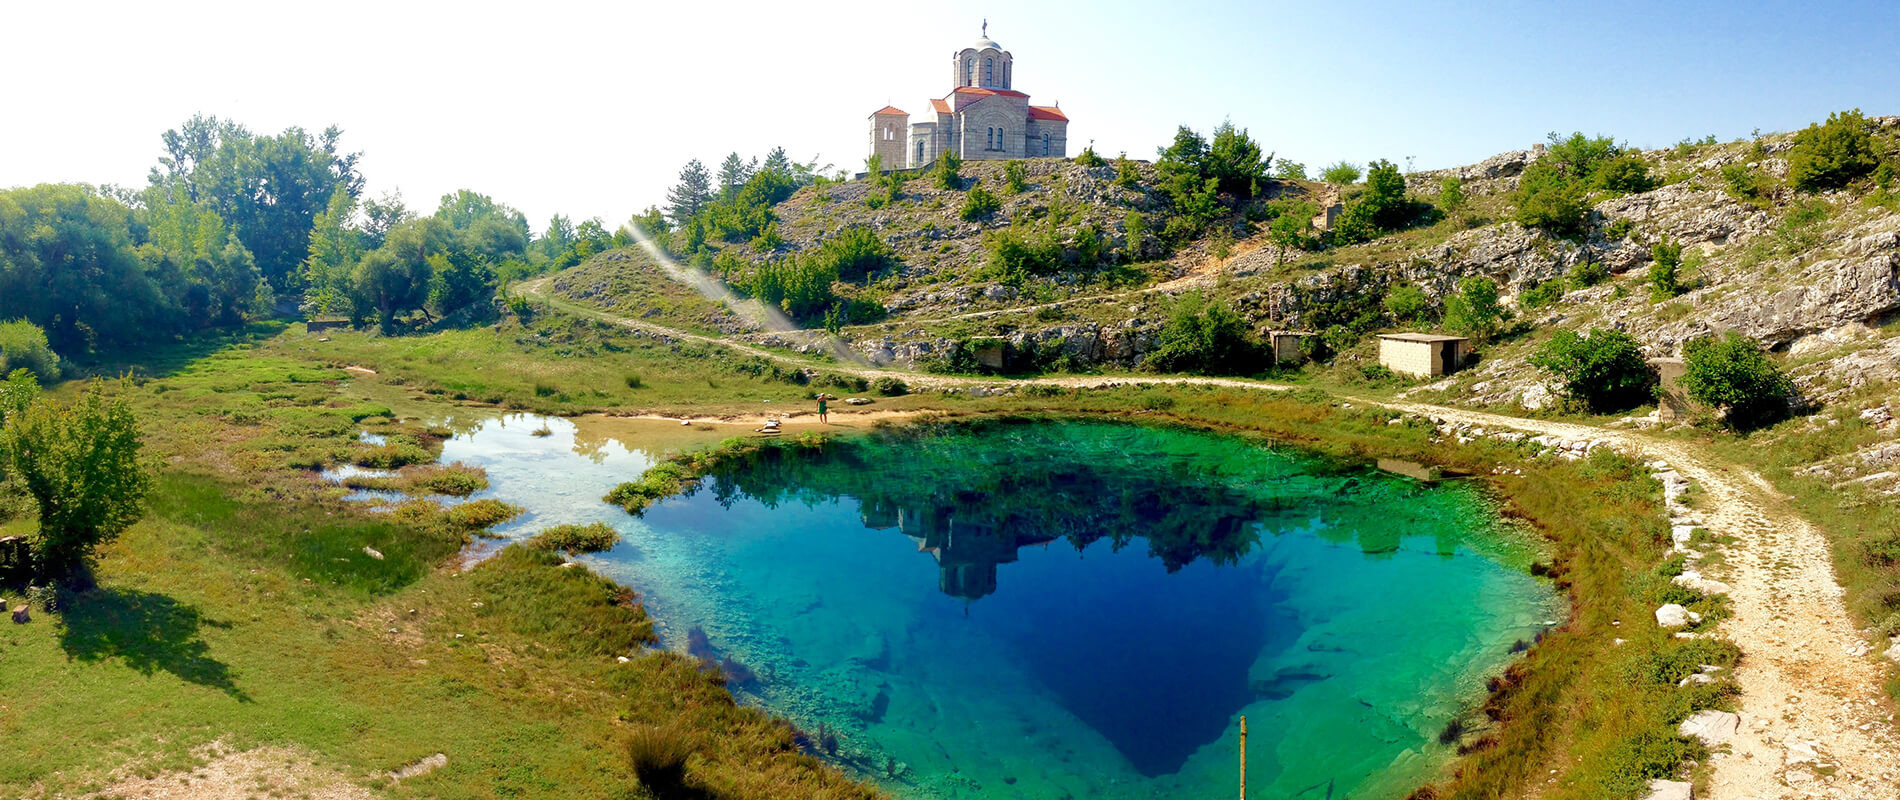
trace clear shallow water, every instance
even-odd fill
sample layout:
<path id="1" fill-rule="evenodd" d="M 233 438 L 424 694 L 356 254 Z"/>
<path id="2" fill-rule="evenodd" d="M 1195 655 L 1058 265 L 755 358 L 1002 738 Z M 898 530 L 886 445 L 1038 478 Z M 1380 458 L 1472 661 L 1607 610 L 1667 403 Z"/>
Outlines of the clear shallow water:
<path id="1" fill-rule="evenodd" d="M 653 462 L 642 444 L 661 429 L 515 416 L 471 426 L 446 445 L 443 459 L 487 467 L 492 496 L 530 509 L 499 533 L 520 537 L 557 522 L 609 521 L 625 541 L 589 564 L 642 591 L 668 646 L 725 661 L 740 698 L 837 737 L 837 760 L 905 797 L 1154 798 L 1220 796 L 1234 791 L 1238 715 L 1249 718 L 1249 791 L 1267 797 L 1400 797 L 1450 755 L 1435 736 L 1511 657 L 1509 650 L 1558 615 L 1551 592 L 1524 573 L 1528 544 L 1496 524 L 1481 498 L 1464 486 L 1430 486 L 1214 435 L 1104 423 L 1038 423 L 834 443 L 821 458 L 768 459 L 729 470 L 633 519 L 598 498 Z M 546 423 L 554 436 L 529 435 Z"/>

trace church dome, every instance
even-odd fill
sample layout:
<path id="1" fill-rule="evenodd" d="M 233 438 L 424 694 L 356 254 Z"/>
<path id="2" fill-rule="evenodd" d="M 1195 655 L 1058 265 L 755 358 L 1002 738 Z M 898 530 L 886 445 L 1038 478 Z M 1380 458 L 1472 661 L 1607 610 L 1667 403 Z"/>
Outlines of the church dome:
<path id="1" fill-rule="evenodd" d="M 994 49 L 1000 52 L 1004 49 L 998 44 L 986 36 L 983 36 L 967 49 L 979 50 L 990 49 Z"/>

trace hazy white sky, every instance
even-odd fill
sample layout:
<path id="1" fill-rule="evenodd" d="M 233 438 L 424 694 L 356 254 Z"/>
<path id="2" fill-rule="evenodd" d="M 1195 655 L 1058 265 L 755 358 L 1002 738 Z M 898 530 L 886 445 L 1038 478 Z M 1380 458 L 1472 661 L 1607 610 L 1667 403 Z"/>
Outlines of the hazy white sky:
<path id="1" fill-rule="evenodd" d="M 1473 161 L 1539 140 L 1546 131 L 1582 129 L 1653 147 L 1712 132 L 1727 140 L 1759 129 L 1792 129 L 1844 107 L 1894 114 L 1900 77 L 1900 4 L 1659 3 L 1613 0 L 1591 3 L 1257 2 L 1003 2 L 970 14 L 917 2 L 415 3 L 144 2 L 124 4 L 0 0 L 0 72 L 8 81 L 0 118 L 0 187 L 55 182 L 140 184 L 161 151 L 159 134 L 199 112 L 235 119 L 260 132 L 341 125 L 347 149 L 361 151 L 371 194 L 399 188 L 412 207 L 432 208 L 440 194 L 471 188 L 524 210 L 538 231 L 553 212 L 618 221 L 655 202 L 689 157 L 715 165 L 730 150 L 753 156 L 781 144 L 795 157 L 859 168 L 867 147 L 867 114 L 889 102 L 916 115 L 949 89 L 949 56 L 976 38 L 985 12 L 992 37 L 1014 54 L 1016 87 L 1069 112 L 1071 155 L 1093 139 L 1099 151 L 1149 157 L 1180 122 L 1206 129 L 1228 116 L 1280 154 L 1309 164 L 1385 157 L 1423 169 Z"/>

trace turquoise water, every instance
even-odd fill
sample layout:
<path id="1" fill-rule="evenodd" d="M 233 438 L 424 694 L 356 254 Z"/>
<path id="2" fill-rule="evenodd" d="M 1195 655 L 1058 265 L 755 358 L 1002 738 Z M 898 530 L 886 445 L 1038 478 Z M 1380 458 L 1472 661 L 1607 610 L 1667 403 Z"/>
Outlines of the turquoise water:
<path id="1" fill-rule="evenodd" d="M 517 415 L 470 426 L 445 446 L 444 457 L 487 467 L 492 496 L 530 509 L 501 533 L 518 537 L 558 522 L 610 521 L 624 534 L 620 547 L 587 560 L 597 569 L 640 590 L 663 631 L 663 645 L 723 663 L 740 698 L 794 720 L 831 759 L 907 798 L 1204 798 L 1234 793 L 1238 717 L 1248 718 L 1249 792 L 1255 797 L 1401 797 L 1449 756 L 1436 734 L 1482 696 L 1482 684 L 1559 613 L 1551 591 L 1524 573 L 1530 543 L 1496 521 L 1479 494 L 1461 485 L 1433 486 L 1216 435 L 1106 423 L 998 424 L 836 441 L 817 457 L 766 457 L 733 467 L 634 519 L 598 498 L 651 463 L 640 433 Z M 530 436 L 545 423 L 555 435 Z"/>

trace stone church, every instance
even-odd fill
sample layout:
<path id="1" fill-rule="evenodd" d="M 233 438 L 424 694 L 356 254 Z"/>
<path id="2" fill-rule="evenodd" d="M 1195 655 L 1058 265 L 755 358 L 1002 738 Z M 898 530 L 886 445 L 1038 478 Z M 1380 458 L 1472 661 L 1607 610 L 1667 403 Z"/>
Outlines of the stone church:
<path id="1" fill-rule="evenodd" d="M 944 98 L 930 100 L 932 112 L 913 124 L 908 113 L 890 105 L 870 115 L 871 154 L 880 156 L 884 168 L 917 168 L 929 165 L 948 149 L 964 160 L 992 160 L 1066 156 L 1066 129 L 1069 119 L 1058 107 L 1030 105 L 1028 94 L 1013 89 L 1013 56 L 988 37 L 986 22 L 983 37 L 952 56 L 953 88 Z"/>

